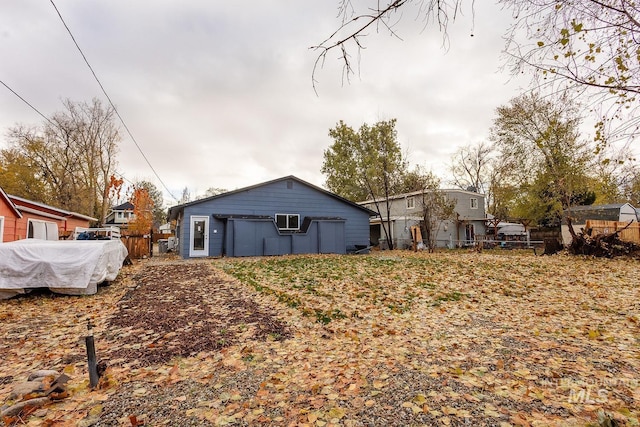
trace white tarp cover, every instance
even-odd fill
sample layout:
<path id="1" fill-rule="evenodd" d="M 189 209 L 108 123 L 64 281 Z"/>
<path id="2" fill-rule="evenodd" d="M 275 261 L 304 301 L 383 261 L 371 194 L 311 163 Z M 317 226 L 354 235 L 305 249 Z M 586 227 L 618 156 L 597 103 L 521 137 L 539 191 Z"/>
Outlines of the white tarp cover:
<path id="1" fill-rule="evenodd" d="M 97 285 L 102 282 L 115 280 L 128 253 L 123 243 L 119 240 L 51 241 L 36 239 L 25 239 L 0 244 L 0 298 L 22 293 L 27 289 L 47 287 L 56 292 L 75 295 L 94 294 L 97 290 Z"/>

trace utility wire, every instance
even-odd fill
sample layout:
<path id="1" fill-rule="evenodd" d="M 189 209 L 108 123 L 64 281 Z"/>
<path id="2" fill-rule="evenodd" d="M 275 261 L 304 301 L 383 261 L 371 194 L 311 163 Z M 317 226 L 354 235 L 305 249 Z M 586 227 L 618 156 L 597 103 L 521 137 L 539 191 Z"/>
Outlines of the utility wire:
<path id="1" fill-rule="evenodd" d="M 59 125 L 53 122 L 46 116 L 42 113 L 34 106 L 23 97 L 5 83 L 4 81 L 0 80 L 0 84 L 1 84 L 32 109 L 38 114 L 42 117 L 50 124 L 55 128 L 59 128 Z M 114 171 L 113 174 L 120 177 L 125 181 L 129 183 L 132 187 L 136 185 L 125 176 L 121 173 L 117 171 Z M 77 155 L 79 154 L 72 150 L 73 154 Z"/>
<path id="2" fill-rule="evenodd" d="M 24 98 L 21 96 L 5 83 L 1 80 L 0 79 L 0 84 L 1 84 L 21 100 L 38 114 L 42 117 L 53 126 L 57 127 L 49 118 L 42 113 L 35 107 Z"/>
<path id="3" fill-rule="evenodd" d="M 106 91 L 76 40 L 67 24 L 66 23 L 53 0 L 50 0 L 51 3 L 78 50 L 91 72 L 114 111 L 120 120 L 127 133 L 130 137 L 147 164 L 170 196 L 177 202 L 180 202 L 172 193 L 151 164 L 144 152 L 131 132 L 109 96 Z"/>
<path id="4" fill-rule="evenodd" d="M 42 113 L 34 106 L 23 97 L 5 83 L 4 81 L 0 80 L 0 84 L 1 84 L 32 109 L 39 115 L 55 128 L 59 128 L 60 126 L 52 121 L 46 116 Z M 120 172 L 114 171 L 114 175 L 117 175 L 125 181 L 133 186 L 135 184 L 131 181 Z M 77 155 L 79 154 L 72 150 L 73 154 Z"/>

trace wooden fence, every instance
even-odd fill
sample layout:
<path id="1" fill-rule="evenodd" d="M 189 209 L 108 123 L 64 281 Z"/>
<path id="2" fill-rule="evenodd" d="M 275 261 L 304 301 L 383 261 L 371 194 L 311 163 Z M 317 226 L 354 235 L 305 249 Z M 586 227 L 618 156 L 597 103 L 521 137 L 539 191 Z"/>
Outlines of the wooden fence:
<path id="1" fill-rule="evenodd" d="M 614 232 L 620 230 L 619 236 L 622 241 L 631 242 L 636 244 L 640 244 L 640 225 L 637 221 L 630 224 L 628 222 L 596 220 L 586 220 L 585 230 L 591 230 L 591 237 L 600 234 L 609 234 Z"/>
<path id="2" fill-rule="evenodd" d="M 149 235 L 143 235 L 135 236 L 132 235 L 128 236 L 122 236 L 121 240 L 127 248 L 129 253 L 129 257 L 133 259 L 139 259 L 152 256 L 151 245 L 151 239 Z"/>

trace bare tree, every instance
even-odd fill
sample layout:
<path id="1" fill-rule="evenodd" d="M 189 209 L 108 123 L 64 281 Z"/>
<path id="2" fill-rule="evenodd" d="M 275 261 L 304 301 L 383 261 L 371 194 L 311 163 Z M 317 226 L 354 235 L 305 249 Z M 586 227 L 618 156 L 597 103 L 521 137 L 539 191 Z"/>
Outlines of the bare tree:
<path id="1" fill-rule="evenodd" d="M 440 179 L 432 173 L 428 172 L 423 175 L 422 184 L 419 201 L 422 212 L 424 231 L 424 240 L 426 240 L 429 252 L 433 252 L 437 245 L 437 235 L 444 221 L 452 219 L 455 213 L 455 200 L 451 200 L 447 199 L 442 191 L 440 191 Z"/>
<path id="2" fill-rule="evenodd" d="M 108 202 L 110 177 L 115 172 L 117 148 L 120 136 L 114 121 L 114 111 L 110 108 L 105 108 L 97 98 L 90 103 L 75 103 L 69 100 L 63 101 L 65 110 L 56 113 L 44 122 L 41 128 L 19 125 L 9 130 L 10 150 L 20 156 L 14 158 L 26 159 L 31 169 L 29 179 L 40 179 L 46 189 L 45 201 L 66 209 L 94 216 L 103 220 L 106 215 Z"/>
<path id="3" fill-rule="evenodd" d="M 183 204 L 191 202 L 191 195 L 189 190 L 188 187 L 184 187 L 184 188 L 182 191 L 182 195 L 179 201 L 178 202 L 179 204 Z"/>
<path id="4" fill-rule="evenodd" d="M 205 192 L 200 198 L 206 198 L 214 196 L 225 193 L 229 190 L 226 189 L 217 187 L 209 187 Z"/>
<path id="5" fill-rule="evenodd" d="M 452 178 L 452 184 L 461 189 L 466 190 L 472 187 L 474 191 L 485 194 L 492 165 L 492 156 L 494 149 L 491 144 L 483 141 L 475 145 L 469 145 L 459 148 L 452 157 L 451 161 L 450 170 Z"/>
<path id="6" fill-rule="evenodd" d="M 640 61 L 638 55 L 640 40 L 640 6 L 635 0 L 499 0 L 500 4 L 512 10 L 515 22 L 506 32 L 506 63 L 514 75 L 533 70 L 534 86 L 538 92 L 555 93 L 570 91 L 577 97 L 590 100 L 588 109 L 598 118 L 595 139 L 602 146 L 619 139 L 629 142 L 640 129 L 640 117 L 637 113 L 640 99 Z M 448 43 L 447 29 L 463 11 L 464 5 L 473 17 L 475 0 L 388 0 L 373 4 L 340 0 L 338 11 L 339 24 L 337 29 L 320 43 L 311 47 L 319 53 L 312 71 L 313 86 L 316 90 L 316 72 L 324 63 L 329 53 L 337 50 L 343 67 L 343 80 L 354 74 L 353 57 L 357 58 L 365 47 L 364 38 L 372 32 L 384 31 L 400 39 L 398 28 L 400 21 L 412 16 L 423 21 L 425 26 L 436 24 L 443 35 L 443 44 Z"/>
<path id="7" fill-rule="evenodd" d="M 312 73 L 313 87 L 316 88 L 316 81 L 315 77 L 317 69 L 323 65 L 329 53 L 336 50 L 340 51 L 340 59 L 343 65 L 343 80 L 347 80 L 355 73 L 352 58 L 352 50 L 359 52 L 366 47 L 363 42 L 369 31 L 379 32 L 381 29 L 400 39 L 395 27 L 402 17 L 402 11 L 410 7 L 414 8 L 415 16 L 424 20 L 425 26 L 436 22 L 443 35 L 443 43 L 447 42 L 447 27 L 461 11 L 464 0 L 390 0 L 372 3 L 356 3 L 349 0 L 340 0 L 338 10 L 338 16 L 341 22 L 338 29 L 321 42 L 310 48 L 318 52 Z M 473 0 L 468 1 L 473 5 Z"/>
<path id="8" fill-rule="evenodd" d="M 592 100 L 591 109 L 601 117 L 595 139 L 602 144 L 607 144 L 607 138 L 627 138 L 637 132 L 640 125 L 640 119 L 636 114 L 640 91 L 640 61 L 637 56 L 640 45 L 640 6 L 637 2 L 625 0 L 501 0 L 500 3 L 512 9 L 516 20 L 506 36 L 507 43 L 505 51 L 509 58 L 513 73 L 533 70 L 538 87 L 547 91 L 561 91 L 570 90 L 584 99 L 586 94 Z"/>
<path id="9" fill-rule="evenodd" d="M 106 218 L 108 207 L 110 177 L 115 170 L 117 164 L 116 157 L 120 136 L 118 128 L 115 123 L 115 112 L 113 108 L 103 106 L 100 100 L 94 98 L 91 103 L 75 103 L 67 99 L 63 103 L 67 111 L 55 115 L 54 120 L 59 124 L 57 132 L 63 136 L 72 131 L 79 160 L 81 164 L 77 171 L 77 175 L 81 185 L 91 193 L 98 195 L 92 200 L 93 206 L 88 207 L 104 222 Z"/>

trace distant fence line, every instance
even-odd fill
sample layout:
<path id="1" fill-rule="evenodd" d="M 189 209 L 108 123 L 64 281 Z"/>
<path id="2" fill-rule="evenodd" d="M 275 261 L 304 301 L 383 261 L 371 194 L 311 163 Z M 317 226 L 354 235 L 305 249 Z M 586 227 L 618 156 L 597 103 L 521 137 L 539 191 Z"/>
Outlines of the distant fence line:
<path id="1" fill-rule="evenodd" d="M 480 235 L 476 235 L 474 240 L 470 240 L 442 239 L 436 240 L 436 247 L 441 248 L 447 248 L 451 249 L 458 248 L 472 247 L 480 245 L 486 249 L 494 248 L 513 249 L 530 249 L 536 247 L 540 248 L 544 246 L 544 241 L 540 240 L 493 240 L 491 236 Z M 409 238 L 398 238 L 394 240 L 394 244 L 397 249 L 409 249 L 413 247 L 413 240 Z M 380 249 L 389 249 L 385 241 L 381 240 L 380 245 Z M 426 248 L 427 246 L 427 240 L 422 240 Z"/>
<path id="2" fill-rule="evenodd" d="M 637 221 L 630 224 L 628 222 L 618 221 L 590 220 L 587 220 L 584 228 L 586 233 L 595 236 L 599 234 L 610 234 L 620 230 L 619 236 L 622 241 L 638 244 L 640 244 L 640 225 Z"/>

